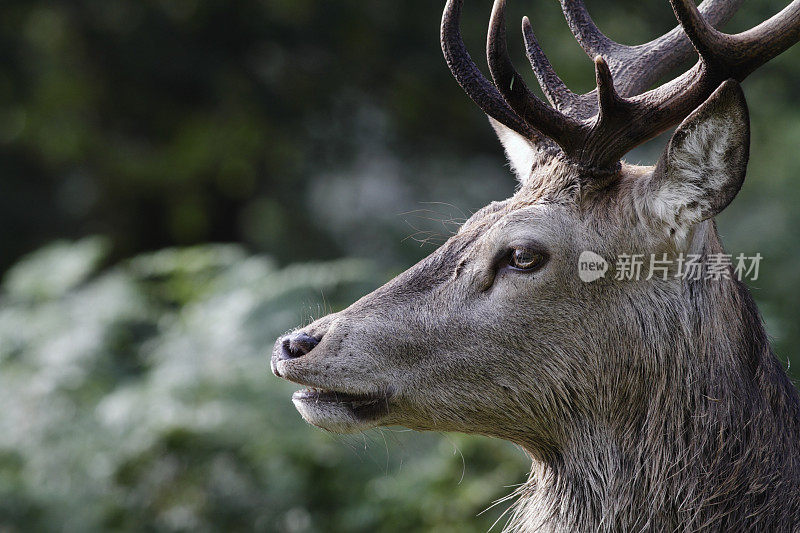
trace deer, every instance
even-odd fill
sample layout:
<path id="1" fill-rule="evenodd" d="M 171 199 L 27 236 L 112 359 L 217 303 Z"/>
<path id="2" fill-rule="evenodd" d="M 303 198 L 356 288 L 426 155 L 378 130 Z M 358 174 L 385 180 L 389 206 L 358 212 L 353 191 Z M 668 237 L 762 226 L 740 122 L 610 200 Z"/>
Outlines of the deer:
<path id="1" fill-rule="evenodd" d="M 590 282 L 580 279 L 577 265 L 584 250 L 608 259 L 631 253 L 677 260 L 685 253 L 706 260 L 724 250 L 713 218 L 729 205 L 743 185 L 749 154 L 749 116 L 740 81 L 800 40 L 800 0 L 795 0 L 773 17 L 742 33 L 729 34 L 716 29 L 732 17 L 742 0 L 707 0 L 699 7 L 690 0 L 669 0 L 679 25 L 649 43 L 627 47 L 601 33 L 581 0 L 560 0 L 565 19 L 576 40 L 594 62 L 596 89 L 581 95 L 569 90 L 544 54 L 526 16 L 521 22 L 526 54 L 549 105 L 529 89 L 511 61 L 506 42 L 505 0 L 493 1 L 486 47 L 491 82 L 468 54 L 459 29 L 463 0 L 447 0 L 441 23 L 441 42 L 447 66 L 465 92 L 489 118 L 519 184 L 513 196 L 477 210 L 447 241 L 426 258 L 345 309 L 320 318 L 277 339 L 270 356 L 273 374 L 304 387 L 291 400 L 306 422 L 332 432 L 350 433 L 393 424 L 421 431 L 463 432 L 507 440 L 521 447 L 532 461 L 529 479 L 519 488 L 506 531 L 800 531 L 800 402 L 797 391 L 772 350 L 760 314 L 745 283 L 734 275 L 681 277 L 672 265 L 664 277 L 620 279 L 609 272 Z M 632 165 L 622 159 L 631 149 L 676 126 L 655 166 Z M 696 64 L 668 81 L 655 85 L 696 53 Z"/>

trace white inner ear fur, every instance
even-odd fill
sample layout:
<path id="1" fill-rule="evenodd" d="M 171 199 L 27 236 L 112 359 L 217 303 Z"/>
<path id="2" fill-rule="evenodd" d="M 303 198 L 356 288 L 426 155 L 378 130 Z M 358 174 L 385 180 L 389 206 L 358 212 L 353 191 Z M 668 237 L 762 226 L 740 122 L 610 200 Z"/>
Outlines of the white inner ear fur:
<path id="1" fill-rule="evenodd" d="M 647 206 L 647 211 L 665 224 L 668 235 L 680 241 L 685 239 L 691 226 L 706 218 L 703 214 L 711 212 L 713 195 L 719 191 L 731 180 L 730 169 L 726 162 L 726 153 L 730 143 L 735 141 L 732 137 L 730 129 L 732 125 L 719 118 L 710 118 L 691 127 L 680 141 L 672 146 L 667 156 L 668 171 L 664 179 L 658 180 L 657 187 L 644 196 Z"/>
<path id="2" fill-rule="evenodd" d="M 530 176 L 538 153 L 536 148 L 531 142 L 521 135 L 490 117 L 489 120 L 505 150 L 510 165 L 520 183 L 524 185 Z"/>

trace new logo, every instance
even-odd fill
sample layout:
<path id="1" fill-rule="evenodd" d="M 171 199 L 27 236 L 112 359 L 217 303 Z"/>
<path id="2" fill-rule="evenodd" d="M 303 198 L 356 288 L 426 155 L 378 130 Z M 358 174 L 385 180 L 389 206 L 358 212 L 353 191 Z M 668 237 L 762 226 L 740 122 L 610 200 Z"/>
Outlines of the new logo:
<path id="1" fill-rule="evenodd" d="M 578 273 L 581 280 L 588 283 L 595 281 L 605 275 L 609 267 L 607 261 L 601 256 L 591 251 L 583 251 L 578 260 Z"/>

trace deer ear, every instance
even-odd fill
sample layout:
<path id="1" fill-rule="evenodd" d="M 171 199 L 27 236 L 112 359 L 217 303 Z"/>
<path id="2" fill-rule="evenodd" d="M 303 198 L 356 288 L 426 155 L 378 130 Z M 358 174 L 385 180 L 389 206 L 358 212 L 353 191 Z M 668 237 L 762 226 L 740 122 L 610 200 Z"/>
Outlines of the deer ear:
<path id="1" fill-rule="evenodd" d="M 671 234 L 686 232 L 691 225 L 717 215 L 733 200 L 743 184 L 749 153 L 749 117 L 744 95 L 738 82 L 729 79 L 721 85 L 703 104 L 689 115 L 675 131 L 648 182 L 645 201 L 651 214 L 669 225 Z"/>
<path id="2" fill-rule="evenodd" d="M 508 127 L 490 117 L 489 120 L 504 148 L 511 167 L 520 182 L 523 183 L 530 177 L 538 152 L 536 146 L 529 140 Z"/>

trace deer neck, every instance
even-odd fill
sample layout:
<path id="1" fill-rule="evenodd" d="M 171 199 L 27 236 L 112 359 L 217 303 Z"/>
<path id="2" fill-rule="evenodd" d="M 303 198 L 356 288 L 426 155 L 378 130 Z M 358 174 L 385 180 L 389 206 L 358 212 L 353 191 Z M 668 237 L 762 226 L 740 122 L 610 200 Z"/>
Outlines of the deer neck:
<path id="1" fill-rule="evenodd" d="M 762 530 L 791 530 L 791 524 L 800 524 L 800 509 L 787 494 L 800 495 L 800 461 L 796 460 L 800 438 L 800 410 L 797 393 L 774 357 L 755 305 L 745 286 L 736 280 L 703 280 L 685 286 L 686 313 L 675 313 L 673 324 L 656 321 L 648 325 L 661 332 L 661 369 L 653 372 L 644 390 L 619 390 L 619 380 L 604 385 L 611 393 L 599 402 L 609 407 L 581 416 L 563 433 L 568 436 L 555 453 L 542 454 L 532 449 L 533 467 L 529 482 L 519 490 L 520 498 L 508 528 L 517 531 L 620 531 L 688 529 L 718 530 L 735 529 L 757 517 Z M 692 250 L 705 254 L 722 251 L 711 223 L 691 243 Z M 653 358 L 650 348 L 641 348 L 643 353 L 617 354 L 621 357 Z"/>

